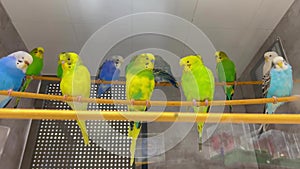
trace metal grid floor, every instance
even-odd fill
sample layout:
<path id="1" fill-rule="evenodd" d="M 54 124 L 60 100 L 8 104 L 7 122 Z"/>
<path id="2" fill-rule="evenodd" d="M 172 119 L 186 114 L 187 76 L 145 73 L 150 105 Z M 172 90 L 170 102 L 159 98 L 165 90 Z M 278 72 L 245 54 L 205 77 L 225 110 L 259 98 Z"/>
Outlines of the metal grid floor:
<path id="1" fill-rule="evenodd" d="M 89 134 L 90 142 L 91 142 L 89 146 L 84 145 L 81 133 L 76 121 L 72 120 L 66 120 L 62 121 L 56 120 L 41 120 L 38 130 L 36 141 L 31 164 L 32 169 L 50 168 L 53 169 L 63 169 L 70 168 L 75 169 L 85 168 L 83 169 L 96 168 L 108 168 L 121 169 L 130 168 L 129 163 L 129 151 L 130 141 L 127 137 L 128 122 L 114 121 L 87 121 L 86 123 Z M 102 98 L 125 99 L 125 85 L 116 85 L 103 95 Z M 127 106 L 121 105 L 109 105 L 92 103 L 88 105 L 88 110 L 104 110 L 123 111 L 127 109 Z M 58 101 L 51 100 L 49 101 L 43 101 L 42 108 L 47 109 L 71 109 L 66 103 Z M 52 94 L 61 95 L 58 83 L 54 83 L 47 83 L 45 87 L 41 87 L 46 91 L 40 91 L 48 94 Z M 97 85 L 91 85 L 91 98 L 96 98 Z"/>

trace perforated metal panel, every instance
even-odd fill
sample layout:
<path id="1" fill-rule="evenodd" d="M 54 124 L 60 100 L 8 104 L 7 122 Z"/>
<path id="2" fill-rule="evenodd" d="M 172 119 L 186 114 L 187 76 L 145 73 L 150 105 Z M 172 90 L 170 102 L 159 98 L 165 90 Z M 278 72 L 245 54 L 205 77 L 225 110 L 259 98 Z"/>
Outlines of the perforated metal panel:
<path id="1" fill-rule="evenodd" d="M 92 168 L 110 168 L 119 169 L 130 168 L 129 163 L 129 151 L 130 141 L 127 137 L 128 122 L 114 121 L 87 121 L 86 123 L 91 144 L 89 146 L 85 146 L 78 126 L 76 121 L 68 120 L 63 121 L 53 120 L 42 120 L 39 127 L 35 146 L 32 159 L 31 168 L 36 169 L 46 168 L 57 169 L 63 169 L 70 168 L 74 169 L 81 168 L 87 169 Z M 125 85 L 115 85 L 107 92 L 102 97 L 104 98 L 125 99 Z M 127 109 L 127 107 L 123 105 L 112 105 L 98 104 L 90 103 L 87 110 L 104 110 L 123 111 Z M 50 101 L 43 101 L 43 109 L 71 109 L 66 103 L 52 100 Z M 61 95 L 58 83 L 48 83 L 45 89 L 45 93 L 52 94 Z M 96 98 L 97 85 L 91 85 L 91 97 Z"/>

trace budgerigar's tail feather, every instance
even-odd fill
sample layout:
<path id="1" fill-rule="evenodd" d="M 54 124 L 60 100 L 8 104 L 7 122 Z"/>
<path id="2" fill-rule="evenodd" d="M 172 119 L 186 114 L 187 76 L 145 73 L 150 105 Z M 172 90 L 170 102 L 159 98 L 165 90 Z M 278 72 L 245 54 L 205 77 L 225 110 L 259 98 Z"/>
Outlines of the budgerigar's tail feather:
<path id="1" fill-rule="evenodd" d="M 86 127 L 85 122 L 84 120 L 77 120 L 77 123 L 80 129 L 84 140 L 84 144 L 87 145 L 89 145 L 89 138 Z"/>
<path id="2" fill-rule="evenodd" d="M 199 122 L 197 125 L 198 129 L 199 139 L 199 151 L 202 151 L 202 134 L 203 130 L 204 122 Z"/>
<path id="3" fill-rule="evenodd" d="M 109 84 L 101 84 L 98 86 L 98 90 L 97 97 L 100 98 L 103 93 L 104 93 L 111 88 L 111 85 Z"/>
<path id="4" fill-rule="evenodd" d="M 153 69 L 153 73 L 156 81 L 158 84 L 160 81 L 161 80 L 164 81 L 166 81 L 172 84 L 175 88 L 179 88 L 177 81 L 174 76 L 163 70 L 159 69 Z M 160 79 L 160 80 L 159 80 L 156 79 Z"/>
<path id="5" fill-rule="evenodd" d="M 204 122 L 199 122 L 198 121 L 197 126 L 199 137 L 199 151 L 202 151 L 202 142 L 203 144 L 202 136 L 204 124 Z M 208 113 L 210 109 L 210 106 L 200 106 L 198 107 L 194 107 L 194 111 L 198 113 Z"/>
<path id="6" fill-rule="evenodd" d="M 130 166 L 133 166 L 135 156 L 136 142 L 140 132 L 141 128 L 141 122 L 135 122 L 131 121 L 130 124 L 128 131 L 128 136 L 132 138 L 130 148 L 130 156 L 131 154 L 130 161 Z"/>
<path id="7" fill-rule="evenodd" d="M 23 85 L 20 90 L 20 92 L 24 92 L 28 87 L 32 80 L 33 79 L 26 79 Z M 17 107 L 19 103 L 20 99 L 19 97 L 17 98 L 16 99 L 15 103 L 14 108 L 18 108 Z"/>
<path id="8" fill-rule="evenodd" d="M 234 85 L 230 85 L 225 87 L 226 96 L 226 100 L 232 100 L 232 99 L 234 92 Z M 229 105 L 229 112 L 232 113 L 232 107 L 233 106 Z"/>
<path id="9" fill-rule="evenodd" d="M 261 126 L 259 128 L 257 132 L 258 138 L 265 132 L 267 131 L 269 124 L 261 124 Z"/>

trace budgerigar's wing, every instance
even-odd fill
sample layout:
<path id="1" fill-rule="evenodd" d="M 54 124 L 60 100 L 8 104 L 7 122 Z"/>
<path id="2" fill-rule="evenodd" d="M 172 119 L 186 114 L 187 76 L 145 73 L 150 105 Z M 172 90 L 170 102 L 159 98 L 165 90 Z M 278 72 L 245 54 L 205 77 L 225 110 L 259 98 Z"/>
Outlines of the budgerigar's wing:
<path id="1" fill-rule="evenodd" d="M 63 73 L 62 66 L 59 62 L 58 64 L 57 69 L 57 76 L 58 78 L 62 78 Z"/>
<path id="2" fill-rule="evenodd" d="M 158 83 L 163 82 L 167 82 L 171 83 L 174 87 L 178 88 L 178 84 L 177 81 L 174 76 L 173 76 L 167 72 L 163 70 L 159 69 L 153 69 L 153 73 L 155 78 L 155 82 Z"/>
<path id="3" fill-rule="evenodd" d="M 14 86 L 14 84 L 12 80 L 11 77 L 7 76 L 7 74 L 1 71 L 0 72 L 1 81 L 0 84 L 0 90 L 7 90 L 16 88 Z M 1 95 L 0 96 L 0 108 L 6 107 L 7 103 L 8 104 L 12 97 L 11 96 Z"/>
<path id="4" fill-rule="evenodd" d="M 118 69 L 116 69 L 115 64 L 113 61 L 109 60 L 106 60 L 102 65 L 99 70 L 98 78 L 96 79 L 107 81 L 118 80 L 120 75 L 120 70 Z M 98 90 L 97 97 L 99 97 L 108 90 L 111 86 L 111 84 L 103 84 L 103 83 L 98 85 Z"/>

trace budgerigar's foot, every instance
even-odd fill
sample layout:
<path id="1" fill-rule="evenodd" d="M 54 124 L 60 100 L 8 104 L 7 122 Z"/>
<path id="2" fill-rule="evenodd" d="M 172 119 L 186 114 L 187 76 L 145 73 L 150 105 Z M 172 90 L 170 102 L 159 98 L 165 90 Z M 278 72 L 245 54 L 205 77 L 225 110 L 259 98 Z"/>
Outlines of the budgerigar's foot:
<path id="1" fill-rule="evenodd" d="M 11 94 L 13 91 L 14 90 L 10 89 L 8 91 L 8 96 L 11 96 Z"/>
<path id="2" fill-rule="evenodd" d="M 234 86 L 237 86 L 238 84 L 238 82 L 236 81 L 234 81 Z"/>
<path id="3" fill-rule="evenodd" d="M 134 103 L 134 99 L 130 99 L 130 104 L 133 105 Z"/>
<path id="4" fill-rule="evenodd" d="M 208 106 L 208 99 L 205 99 L 205 106 Z"/>
<path id="5" fill-rule="evenodd" d="M 196 99 L 191 100 L 193 101 L 193 106 L 198 106 Z"/>
<path id="6" fill-rule="evenodd" d="M 277 104 L 278 102 L 278 98 L 275 96 L 271 97 L 274 99 L 273 104 Z"/>
<path id="7" fill-rule="evenodd" d="M 67 101 L 67 97 L 69 97 L 67 95 L 63 95 L 63 101 L 67 102 L 65 101 Z"/>
<path id="8" fill-rule="evenodd" d="M 146 106 L 147 108 L 150 104 L 150 101 L 148 100 L 146 100 Z"/>
<path id="9" fill-rule="evenodd" d="M 81 102 L 82 96 L 77 96 L 77 101 L 80 102 Z"/>

